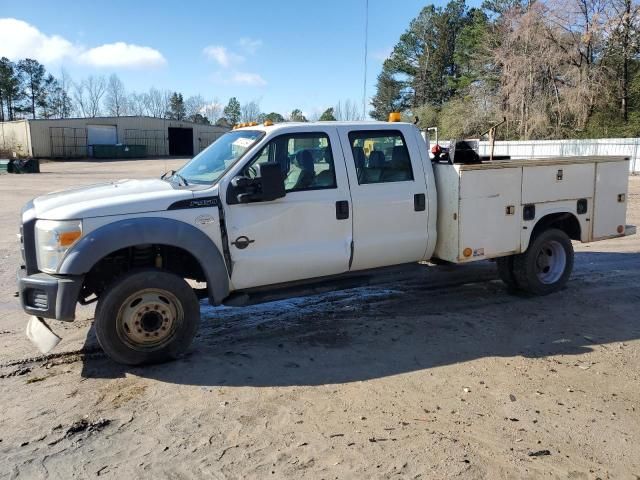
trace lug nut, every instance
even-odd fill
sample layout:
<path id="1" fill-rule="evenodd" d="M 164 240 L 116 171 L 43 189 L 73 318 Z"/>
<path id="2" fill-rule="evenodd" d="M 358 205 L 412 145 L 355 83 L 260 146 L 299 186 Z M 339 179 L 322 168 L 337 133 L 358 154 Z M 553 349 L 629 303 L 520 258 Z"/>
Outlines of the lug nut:
<path id="1" fill-rule="evenodd" d="M 150 336 L 149 333 L 145 333 L 145 337 L 149 337 Z"/>
<path id="2" fill-rule="evenodd" d="M 137 329 L 138 334 L 139 333 L 142 333 L 142 330 L 141 329 Z"/>

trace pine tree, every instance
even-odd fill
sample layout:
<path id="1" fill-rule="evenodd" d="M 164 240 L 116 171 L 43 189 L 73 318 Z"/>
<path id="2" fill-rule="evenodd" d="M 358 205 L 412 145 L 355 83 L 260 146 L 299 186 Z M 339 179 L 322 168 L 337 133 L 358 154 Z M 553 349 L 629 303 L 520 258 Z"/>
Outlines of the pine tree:
<path id="1" fill-rule="evenodd" d="M 15 64 L 5 57 L 0 58 L 0 107 L 4 107 L 6 111 L 6 117 L 4 114 L 0 115 L 0 119 L 10 121 L 16 118 L 15 114 L 19 111 L 19 103 L 22 99 L 23 95 L 22 88 L 22 74 Z"/>
<path id="2" fill-rule="evenodd" d="M 25 110 L 30 112 L 34 120 L 36 117 L 36 107 L 39 98 L 43 95 L 45 71 L 45 67 L 36 60 L 32 59 L 25 59 L 18 62 L 18 67 L 25 77 L 25 92 L 31 107 Z"/>
<path id="3" fill-rule="evenodd" d="M 171 96 L 169 100 L 169 110 L 167 113 L 167 118 L 173 120 L 184 120 L 186 116 L 186 112 L 182 93 L 174 92 Z"/>
<path id="4" fill-rule="evenodd" d="M 390 71 L 389 64 L 386 60 L 382 70 L 378 76 L 376 93 L 372 99 L 371 104 L 373 108 L 370 112 L 370 116 L 376 120 L 387 121 L 390 112 L 399 112 L 405 110 L 408 106 L 408 99 L 402 95 L 403 83 L 395 79 Z"/>
<path id="5" fill-rule="evenodd" d="M 319 119 L 319 121 L 335 121 L 336 119 L 334 115 L 334 107 L 330 107 L 325 110 L 321 115 Z"/>
<path id="6" fill-rule="evenodd" d="M 239 121 L 241 114 L 241 107 L 239 102 L 236 97 L 231 97 L 227 105 L 223 111 L 224 115 L 231 125 L 236 125 Z"/>

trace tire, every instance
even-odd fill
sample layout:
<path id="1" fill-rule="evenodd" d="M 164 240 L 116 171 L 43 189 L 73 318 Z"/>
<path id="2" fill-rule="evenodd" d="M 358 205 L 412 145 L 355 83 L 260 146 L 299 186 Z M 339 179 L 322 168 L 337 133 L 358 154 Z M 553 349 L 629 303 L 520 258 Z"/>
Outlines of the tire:
<path id="1" fill-rule="evenodd" d="M 198 300 L 191 287 L 180 276 L 161 270 L 150 269 L 133 271 L 117 279 L 100 297 L 96 309 L 94 322 L 97 339 L 104 352 L 116 362 L 128 365 L 136 365 L 157 363 L 177 358 L 189 347 L 197 331 L 200 321 L 200 312 Z"/>
<path id="2" fill-rule="evenodd" d="M 515 291 L 519 288 L 515 276 L 513 269 L 514 261 L 514 255 L 504 257 L 500 257 L 496 259 L 497 270 L 500 278 L 505 284 L 509 290 Z"/>
<path id="3" fill-rule="evenodd" d="M 574 252 L 571 241 L 565 232 L 553 228 L 542 232 L 532 239 L 528 249 L 525 253 L 513 257 L 513 271 L 515 279 L 519 288 L 534 295 L 545 295 L 556 292 L 565 286 L 571 274 L 574 261 Z"/>

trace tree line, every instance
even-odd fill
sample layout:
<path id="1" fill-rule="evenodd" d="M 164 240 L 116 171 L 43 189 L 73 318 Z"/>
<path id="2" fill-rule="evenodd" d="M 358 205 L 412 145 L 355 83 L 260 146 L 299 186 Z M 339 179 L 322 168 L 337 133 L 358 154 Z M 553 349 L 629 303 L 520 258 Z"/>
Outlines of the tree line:
<path id="1" fill-rule="evenodd" d="M 637 0 L 485 0 L 481 8 L 469 8 L 463 0 L 451 0 L 445 7 L 425 6 L 402 34 L 379 74 L 370 116 L 383 121 L 391 111 L 403 111 L 409 119 L 417 116 L 422 127 L 438 126 L 444 135 L 453 138 L 477 136 L 502 119 L 507 121 L 497 134 L 504 139 L 533 139 L 591 137 L 640 136 L 640 7 Z"/>
<path id="2" fill-rule="evenodd" d="M 217 97 L 207 101 L 201 94 L 185 97 L 181 92 L 151 88 L 146 92 L 128 91 L 120 78 L 115 73 L 107 77 L 92 75 L 80 81 L 73 81 L 64 68 L 58 77 L 46 71 L 45 66 L 32 58 L 13 62 L 4 57 L 0 59 L 0 121 L 8 121 L 25 118 L 50 118 L 144 116 L 189 121 L 197 123 L 230 126 L 243 122 L 263 122 L 268 119 L 274 123 L 289 121 L 328 120 L 359 120 L 361 116 L 355 102 L 350 100 L 342 101 L 320 113 L 311 114 L 309 119 L 299 108 L 284 114 L 276 112 L 262 113 L 259 100 L 252 100 L 242 103 L 235 97 L 231 97 L 225 106 Z"/>

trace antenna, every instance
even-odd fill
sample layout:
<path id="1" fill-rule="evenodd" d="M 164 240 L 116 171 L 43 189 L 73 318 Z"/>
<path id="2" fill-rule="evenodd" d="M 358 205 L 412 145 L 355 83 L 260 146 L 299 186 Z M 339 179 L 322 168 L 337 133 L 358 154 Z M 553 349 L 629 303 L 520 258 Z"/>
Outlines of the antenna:
<path id="1" fill-rule="evenodd" d="M 369 0 L 365 0 L 365 28 L 364 51 L 364 75 L 363 88 L 362 111 L 362 120 L 366 119 L 366 109 L 367 75 L 367 64 L 368 42 L 368 20 Z"/>

